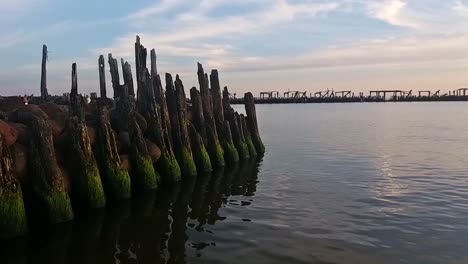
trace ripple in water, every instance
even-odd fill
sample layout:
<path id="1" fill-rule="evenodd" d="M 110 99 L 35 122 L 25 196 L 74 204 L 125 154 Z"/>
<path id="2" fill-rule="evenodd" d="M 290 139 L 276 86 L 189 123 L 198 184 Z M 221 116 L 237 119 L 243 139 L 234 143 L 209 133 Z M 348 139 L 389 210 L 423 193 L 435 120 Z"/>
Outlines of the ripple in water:
<path id="1" fill-rule="evenodd" d="M 468 123 L 459 119 L 468 113 L 468 103 L 386 103 L 381 104 L 257 105 L 258 118 L 263 139 L 267 149 L 264 157 L 204 176 L 185 181 L 181 184 L 81 218 L 72 223 L 35 231 L 30 237 L 2 242 L 0 246 L 0 263 L 341 263 L 468 263 L 468 177 Z"/>

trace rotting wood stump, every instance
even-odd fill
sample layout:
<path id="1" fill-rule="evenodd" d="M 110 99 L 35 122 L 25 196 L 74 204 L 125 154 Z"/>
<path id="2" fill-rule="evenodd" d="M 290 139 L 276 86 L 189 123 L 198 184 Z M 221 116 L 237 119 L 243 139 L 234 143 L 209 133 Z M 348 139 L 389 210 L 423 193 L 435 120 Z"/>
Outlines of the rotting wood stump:
<path id="1" fill-rule="evenodd" d="M 131 182 L 129 172 L 122 168 L 121 161 L 117 149 L 116 140 L 110 124 L 108 111 L 104 108 L 101 108 L 96 114 L 97 118 L 95 127 L 96 133 L 96 143 L 94 146 L 94 152 L 99 165 L 103 186 L 108 200 L 116 201 L 131 198 Z"/>
<path id="2" fill-rule="evenodd" d="M 167 105 L 171 122 L 172 137 L 175 154 L 177 159 L 183 176 L 193 176 L 197 174 L 196 166 L 191 152 L 190 141 L 187 129 L 186 110 L 186 101 L 183 90 L 183 86 L 178 76 L 176 76 L 175 87 L 170 73 L 166 73 L 166 97 Z"/>
<path id="3" fill-rule="evenodd" d="M 224 151 L 224 158 L 227 164 L 231 164 L 235 163 L 239 161 L 239 155 L 237 150 L 233 142 L 231 130 L 228 124 L 229 131 L 225 130 L 225 122 L 222 99 L 221 90 L 219 80 L 218 71 L 214 69 L 210 75 L 211 91 L 213 107 L 214 118 L 219 140 Z"/>
<path id="4" fill-rule="evenodd" d="M 16 178 L 14 174 L 14 166 L 12 156 L 9 148 L 6 144 L 5 138 L 0 133 L 0 239 L 7 239 L 23 235 L 28 232 L 28 228 L 26 212 L 24 204 L 23 195 L 20 183 Z"/>
<path id="5" fill-rule="evenodd" d="M 228 89 L 226 86 L 223 91 L 223 108 L 225 119 L 229 122 L 231 130 L 233 142 L 238 152 L 240 159 L 246 159 L 250 158 L 250 154 L 248 148 L 248 147 L 242 134 L 236 114 L 230 104 L 229 93 Z"/>
<path id="6" fill-rule="evenodd" d="M 74 216 L 70 199 L 65 189 L 64 180 L 62 173 L 57 163 L 53 142 L 52 134 L 52 130 L 47 120 L 33 113 L 24 111 L 21 115 L 18 115 L 18 122 L 26 125 L 29 129 L 28 162 L 28 170 L 30 173 L 33 199 L 30 206 L 34 207 L 35 211 L 44 222 L 52 224 L 66 222 L 72 220 Z"/>
<path id="7" fill-rule="evenodd" d="M 207 75 L 204 72 L 203 66 L 199 63 L 197 63 L 198 68 L 197 72 L 200 89 L 201 103 L 203 111 L 204 124 L 206 132 L 206 148 L 210 156 L 211 161 L 213 168 L 220 168 L 225 166 L 224 151 L 220 143 L 217 132 L 213 112 L 213 107 L 211 93 L 209 89 L 209 83 Z"/>
<path id="8" fill-rule="evenodd" d="M 173 152 L 170 143 L 168 145 L 168 133 L 166 127 L 162 124 L 166 121 L 161 118 L 161 112 L 164 111 L 162 106 L 157 104 L 157 99 L 160 95 L 160 80 L 158 77 L 156 66 L 156 54 L 154 48 L 151 52 L 151 76 L 148 76 L 147 68 L 143 70 L 145 71 L 139 75 L 143 77 L 137 92 L 140 98 L 137 103 L 139 112 L 144 116 L 148 124 L 148 128 L 145 133 L 145 136 L 156 144 L 161 149 L 161 155 L 155 166 L 156 170 L 160 173 L 162 182 L 170 184 L 177 182 L 181 180 L 181 171 Z M 166 104 L 164 99 L 163 103 Z"/>
<path id="9" fill-rule="evenodd" d="M 248 148 L 250 156 L 253 157 L 257 156 L 258 155 L 254 145 L 249 131 L 248 131 L 246 122 L 245 117 L 243 114 L 240 114 L 236 113 L 237 118 L 241 128 L 241 131 Z"/>
<path id="10" fill-rule="evenodd" d="M 247 116 L 246 119 L 247 127 L 250 133 L 252 140 L 253 144 L 255 147 L 257 153 L 262 155 L 265 151 L 265 147 L 260 137 L 258 126 L 256 111 L 254 99 L 252 93 L 248 92 L 249 93 L 245 93 L 244 98 L 245 108 Z"/>
<path id="11" fill-rule="evenodd" d="M 69 145 L 67 149 L 69 156 L 67 160 L 68 166 L 72 176 L 72 200 L 75 204 L 79 204 L 80 208 L 101 208 L 105 206 L 106 202 L 105 196 L 97 163 L 93 153 L 87 127 L 85 121 L 83 111 L 81 107 L 82 103 L 82 96 L 78 94 L 76 63 L 72 64 L 72 87 L 70 95 L 70 111 L 71 116 L 67 123 L 67 132 Z"/>

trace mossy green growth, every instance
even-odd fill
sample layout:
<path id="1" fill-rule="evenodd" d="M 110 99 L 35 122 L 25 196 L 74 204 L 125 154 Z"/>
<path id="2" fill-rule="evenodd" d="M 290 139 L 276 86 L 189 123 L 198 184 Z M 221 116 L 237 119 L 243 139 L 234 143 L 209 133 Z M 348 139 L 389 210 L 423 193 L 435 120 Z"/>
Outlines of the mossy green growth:
<path id="1" fill-rule="evenodd" d="M 181 180 L 181 170 L 177 161 L 174 156 L 166 152 L 164 152 L 159 159 L 156 164 L 156 167 L 159 172 L 161 176 L 162 182 L 170 184 L 178 182 L 182 181 Z"/>
<path id="2" fill-rule="evenodd" d="M 213 130 L 208 124 L 206 128 L 208 140 L 208 146 L 207 151 L 208 151 L 211 162 L 213 168 L 221 168 L 225 166 L 226 164 L 224 158 L 224 151 L 222 147 L 216 137 Z"/>
<path id="3" fill-rule="evenodd" d="M 226 142 L 224 146 L 224 157 L 225 161 L 229 164 L 231 164 L 239 162 L 239 154 L 236 148 L 233 143 Z"/>
<path id="4" fill-rule="evenodd" d="M 78 203 L 83 206 L 86 206 L 86 208 L 100 208 L 105 207 L 106 202 L 105 195 L 96 161 L 95 162 L 94 156 L 83 157 L 88 160 L 83 163 L 88 164 L 80 168 L 73 169 L 72 190 L 72 198 L 76 198 Z"/>
<path id="5" fill-rule="evenodd" d="M 160 176 L 155 170 L 152 161 L 150 157 L 145 157 L 141 155 L 136 151 L 130 155 L 130 160 L 132 169 L 131 173 L 132 181 L 132 187 L 134 190 L 141 191 L 152 190 L 157 188 L 159 182 Z"/>
<path id="6" fill-rule="evenodd" d="M 129 173 L 125 170 L 115 165 L 108 162 L 105 169 L 105 179 L 103 179 L 104 186 L 107 196 L 114 201 L 123 200 L 131 198 L 131 182 Z"/>
<path id="7" fill-rule="evenodd" d="M 245 137 L 245 141 L 248 148 L 249 153 L 251 157 L 254 157 L 258 155 L 256 151 L 255 147 L 250 136 L 251 135 L 249 135 Z"/>
<path id="8" fill-rule="evenodd" d="M 248 147 L 246 143 L 244 142 L 239 142 L 238 146 L 237 144 L 237 149 L 239 156 L 240 159 L 246 159 L 250 158 L 250 155 Z"/>
<path id="9" fill-rule="evenodd" d="M 21 189 L 14 191 L 8 189 L 4 189 L 0 188 L 0 239 L 6 239 L 21 236 L 27 233 L 28 229 L 27 220 Z"/>
<path id="10" fill-rule="evenodd" d="M 49 193 L 43 193 L 39 195 L 44 205 L 45 209 L 45 213 L 49 224 L 53 224 L 65 222 L 72 220 L 74 217 L 73 211 L 70 199 L 68 195 L 65 191 L 52 191 Z"/>
<path id="11" fill-rule="evenodd" d="M 187 176 L 193 176 L 197 175 L 197 170 L 192 154 L 185 145 L 182 149 L 181 157 L 182 159 L 180 163 L 180 167 L 181 169 L 182 175 Z"/>
<path id="12" fill-rule="evenodd" d="M 201 171 L 206 172 L 210 172 L 213 170 L 211 162 L 210 157 L 206 149 L 202 143 L 198 147 L 195 155 L 195 152 L 194 154 L 194 158 L 195 162 L 198 166 L 196 167 Z"/>

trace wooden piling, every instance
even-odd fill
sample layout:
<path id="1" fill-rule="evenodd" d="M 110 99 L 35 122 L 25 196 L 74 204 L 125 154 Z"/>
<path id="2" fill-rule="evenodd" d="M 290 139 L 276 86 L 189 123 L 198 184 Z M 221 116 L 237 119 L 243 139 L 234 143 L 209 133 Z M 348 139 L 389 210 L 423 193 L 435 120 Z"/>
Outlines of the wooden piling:
<path id="1" fill-rule="evenodd" d="M 100 97 L 103 98 L 107 98 L 106 87 L 105 67 L 104 55 L 100 55 L 98 61 L 99 74 L 100 92 Z"/>
<path id="2" fill-rule="evenodd" d="M 194 160 L 198 171 L 202 173 L 205 173 L 213 171 L 211 162 L 210 157 L 206 149 L 201 136 L 197 131 L 193 125 L 194 124 L 188 124 L 191 143 Z"/>
<path id="3" fill-rule="evenodd" d="M 57 163 L 53 141 L 51 126 L 47 120 L 33 112 L 22 110 L 22 113 L 15 114 L 17 119 L 12 121 L 24 124 L 28 127 L 29 131 L 28 162 L 28 169 L 31 179 L 32 193 L 31 206 L 43 221 L 52 224 L 66 222 L 72 220 L 74 216 L 69 196 L 65 190 L 64 179 L 61 171 Z"/>
<path id="4" fill-rule="evenodd" d="M 163 118 L 162 113 L 167 106 L 165 100 L 161 100 L 163 105 L 157 103 L 159 97 L 160 100 L 162 89 L 159 77 L 157 73 L 156 58 L 155 50 L 154 49 L 150 51 L 151 63 L 151 72 L 150 83 L 144 86 L 145 89 L 138 90 L 138 94 L 141 95 L 139 102 L 140 106 L 140 112 L 146 119 L 148 123 L 148 128 L 145 134 L 148 138 L 157 144 L 161 151 L 161 156 L 156 164 L 156 168 L 160 173 L 163 182 L 168 183 L 173 183 L 181 180 L 181 171 L 171 147 L 172 144 L 169 141 L 167 127 Z"/>
<path id="5" fill-rule="evenodd" d="M 265 151 L 265 147 L 260 137 L 257 120 L 255 104 L 253 94 L 249 92 L 244 94 L 244 98 L 245 108 L 247 116 L 246 119 L 247 123 L 247 127 L 249 131 L 254 145 L 257 153 L 262 155 Z"/>
<path id="6" fill-rule="evenodd" d="M 121 63 L 123 76 L 124 82 L 127 87 L 129 96 L 135 97 L 134 84 L 131 69 L 131 67 L 129 63 L 123 61 L 125 60 L 121 59 Z"/>
<path id="7" fill-rule="evenodd" d="M 232 137 L 235 146 L 238 152 L 240 159 L 249 159 L 250 155 L 247 144 L 245 142 L 240 130 L 238 121 L 236 117 L 235 112 L 232 108 L 230 104 L 229 92 L 227 87 L 224 87 L 223 94 L 223 109 L 225 118 L 229 123 L 231 129 Z"/>
<path id="8" fill-rule="evenodd" d="M 108 61 L 110 70 L 111 78 L 112 85 L 114 94 L 114 99 L 116 99 L 122 96 L 120 90 L 121 90 L 120 86 L 120 82 L 118 69 L 118 65 L 117 60 L 113 58 L 111 53 L 109 53 L 108 56 Z"/>
<path id="9" fill-rule="evenodd" d="M 160 175 L 155 171 L 141 130 L 136 120 L 136 109 L 134 97 L 129 95 L 127 83 L 122 86 L 122 95 L 117 106 L 119 109 L 119 117 L 123 118 L 127 124 L 130 141 L 130 147 L 129 156 L 131 167 L 132 187 L 135 191 L 140 192 L 157 188 L 160 181 Z M 130 68 L 129 66 L 124 68 L 125 70 L 124 75 L 131 75 Z"/>
<path id="10" fill-rule="evenodd" d="M 225 155 L 225 160 L 231 164 L 233 164 L 239 162 L 239 156 L 237 151 L 234 145 L 231 132 L 230 125 L 228 121 L 224 121 L 224 124 L 222 128 L 222 138 L 224 138 L 225 139 L 223 147 L 224 147 Z"/>
<path id="11" fill-rule="evenodd" d="M 215 123 L 219 139 L 224 151 L 224 157 L 226 162 L 231 164 L 239 161 L 239 155 L 237 150 L 233 143 L 231 131 L 224 131 L 225 127 L 225 120 L 223 108 L 222 98 L 221 91 L 218 74 L 218 72 L 215 68 L 210 75 L 211 91 L 213 107 L 213 111 Z"/>
<path id="12" fill-rule="evenodd" d="M 219 141 L 213 114 L 213 107 L 211 93 L 209 89 L 209 83 L 207 75 L 204 72 L 203 66 L 199 63 L 197 63 L 198 68 L 197 72 L 200 89 L 201 103 L 203 111 L 203 117 L 205 121 L 206 139 L 206 147 L 211 159 L 212 166 L 216 168 L 225 167 L 224 151 Z"/>
<path id="13" fill-rule="evenodd" d="M 24 235 L 28 230 L 27 220 L 22 191 L 21 186 L 14 174 L 14 166 L 12 156 L 9 148 L 6 143 L 5 139 L 1 133 L 0 136 L 0 239 L 6 239 Z"/>
<path id="14" fill-rule="evenodd" d="M 117 201 L 127 199 L 131 197 L 131 183 L 129 173 L 121 167 L 121 161 L 117 149 L 116 140 L 110 124 L 108 111 L 103 107 L 95 112 L 96 118 L 96 124 L 95 128 L 96 132 L 96 142 L 94 145 L 94 152 L 99 165 L 103 186 L 108 200 Z"/>
<path id="15" fill-rule="evenodd" d="M 47 83 L 47 74 L 46 65 L 48 58 L 48 53 L 47 46 L 45 45 L 43 45 L 42 54 L 41 73 L 41 85 L 40 89 L 41 93 L 41 99 L 44 103 L 46 101 L 48 96 Z"/>
<path id="16" fill-rule="evenodd" d="M 258 155 L 254 145 L 249 131 L 248 130 L 245 117 L 243 114 L 238 115 L 239 114 L 237 114 L 242 133 L 243 134 L 244 140 L 246 143 L 251 157 L 254 157 Z"/>
<path id="17" fill-rule="evenodd" d="M 197 170 L 193 158 L 190 146 L 190 142 L 187 129 L 186 110 L 186 99 L 183 90 L 183 86 L 177 75 L 176 78 L 175 87 L 170 73 L 166 73 L 166 97 L 167 105 L 171 122 L 172 138 L 176 157 L 180 166 L 182 175 L 187 176 L 193 176 L 197 174 Z"/>
<path id="18" fill-rule="evenodd" d="M 69 159 L 67 159 L 68 166 L 72 176 L 72 201 L 81 208 L 101 208 L 105 206 L 106 200 L 96 160 L 92 151 L 88 130 L 85 121 L 83 111 L 81 107 L 82 103 L 82 96 L 78 94 L 77 78 L 76 63 L 72 63 L 72 87 L 70 95 L 70 112 L 71 116 L 67 123 L 66 129 L 69 140 L 69 145 L 67 149 L 69 153 Z"/>

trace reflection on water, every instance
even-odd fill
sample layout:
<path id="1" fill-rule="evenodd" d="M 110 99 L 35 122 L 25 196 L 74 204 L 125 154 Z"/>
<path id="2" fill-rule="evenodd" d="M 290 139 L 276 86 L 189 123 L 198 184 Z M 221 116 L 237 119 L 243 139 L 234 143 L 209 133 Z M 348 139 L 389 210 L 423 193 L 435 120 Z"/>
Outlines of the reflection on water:
<path id="1" fill-rule="evenodd" d="M 404 103 L 364 104 L 335 104 L 257 105 L 257 114 L 266 152 L 261 160 L 248 162 L 210 175 L 200 176 L 154 194 L 148 195 L 88 216 L 70 224 L 55 227 L 51 230 L 37 230 L 31 237 L 0 244 L 0 263 L 145 263 L 253 263 L 257 264 L 310 263 L 365 264 L 380 263 L 427 264 L 468 264 L 468 150 L 468 122 L 463 121 L 463 117 L 468 115 L 468 103 Z"/>
<path id="2" fill-rule="evenodd" d="M 218 214 L 219 209 L 227 204 L 236 202 L 231 195 L 254 196 L 257 180 L 259 160 L 252 160 L 215 172 L 211 175 L 202 175 L 192 179 L 188 179 L 179 185 L 165 188 L 157 193 L 151 193 L 134 199 L 125 204 L 119 204 L 103 211 L 99 211 L 81 218 L 72 223 L 61 225 L 45 230 L 36 230 L 30 237 L 18 239 L 14 241 L 5 241 L 0 244 L 0 263 L 139 263 L 185 263 L 190 262 L 187 258 L 187 247 L 201 253 L 205 247 L 215 247 L 216 243 L 201 241 L 190 241 L 188 234 L 188 229 L 203 233 L 213 233 L 208 227 L 226 219 Z M 244 207 L 249 204 L 241 202 Z M 194 257 L 201 256 L 197 252 Z"/>

